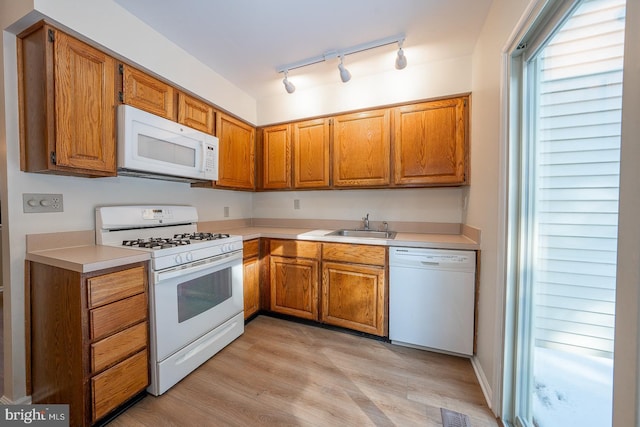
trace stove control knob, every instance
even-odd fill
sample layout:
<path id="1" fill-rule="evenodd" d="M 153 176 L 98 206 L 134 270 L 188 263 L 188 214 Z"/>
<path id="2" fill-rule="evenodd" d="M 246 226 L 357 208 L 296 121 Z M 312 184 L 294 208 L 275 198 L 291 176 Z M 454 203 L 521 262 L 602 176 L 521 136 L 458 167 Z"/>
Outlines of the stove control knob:
<path id="1" fill-rule="evenodd" d="M 176 265 L 177 264 L 181 264 L 183 262 L 182 257 L 180 254 L 177 254 L 174 259 Z"/>
<path id="2" fill-rule="evenodd" d="M 185 256 L 186 260 L 189 262 L 193 261 L 193 254 L 190 252 L 188 252 Z"/>

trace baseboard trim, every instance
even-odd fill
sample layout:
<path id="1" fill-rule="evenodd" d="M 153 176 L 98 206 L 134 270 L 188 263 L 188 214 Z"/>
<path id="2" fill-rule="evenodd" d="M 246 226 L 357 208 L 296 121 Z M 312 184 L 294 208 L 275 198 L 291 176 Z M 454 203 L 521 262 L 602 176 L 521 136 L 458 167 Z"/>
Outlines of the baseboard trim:
<path id="1" fill-rule="evenodd" d="M 493 395 L 491 386 L 487 379 L 481 366 L 478 360 L 477 356 L 471 357 L 471 363 L 488 406 L 490 409 L 493 408 Z"/>
<path id="2" fill-rule="evenodd" d="M 14 405 L 31 404 L 31 396 L 25 396 L 15 401 L 13 401 L 4 395 L 0 398 L 0 404 L 7 405 Z"/>

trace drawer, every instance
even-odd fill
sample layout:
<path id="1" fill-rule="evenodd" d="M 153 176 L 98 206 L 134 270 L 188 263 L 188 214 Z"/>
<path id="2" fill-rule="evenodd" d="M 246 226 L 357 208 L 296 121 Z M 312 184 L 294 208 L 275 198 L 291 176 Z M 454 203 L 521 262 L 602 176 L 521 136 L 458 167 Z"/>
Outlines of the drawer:
<path id="1" fill-rule="evenodd" d="M 350 244 L 330 243 L 324 243 L 322 250 L 323 261 L 328 260 L 350 263 L 384 266 L 386 265 L 386 248 L 381 246 Z"/>
<path id="2" fill-rule="evenodd" d="M 254 240 L 245 241 L 243 245 L 243 258 L 245 259 L 253 257 L 258 256 L 259 252 L 259 239 L 252 239 Z"/>
<path id="3" fill-rule="evenodd" d="M 89 308 L 91 308 L 110 303 L 145 291 L 147 278 L 145 268 L 141 266 L 138 267 L 94 277 L 87 279 L 88 287 L 88 292 Z"/>
<path id="4" fill-rule="evenodd" d="M 145 349 L 98 375 L 91 378 L 92 403 L 92 420 L 95 421 L 101 418 L 120 405 L 146 388 L 149 382 L 148 371 L 148 354 L 146 349 Z"/>
<path id="5" fill-rule="evenodd" d="M 306 258 L 319 259 L 320 255 L 320 243 L 294 240 L 270 240 L 270 255 L 275 255 L 289 257 L 301 257 Z"/>
<path id="6" fill-rule="evenodd" d="M 148 322 L 143 322 L 110 336 L 91 345 L 91 371 L 94 373 L 103 369 L 146 347 L 148 342 Z"/>
<path id="7" fill-rule="evenodd" d="M 134 324 L 147 319 L 147 303 L 146 294 L 139 294 L 132 297 L 94 309 L 89 311 L 90 323 L 90 337 L 92 340 L 101 338 Z"/>

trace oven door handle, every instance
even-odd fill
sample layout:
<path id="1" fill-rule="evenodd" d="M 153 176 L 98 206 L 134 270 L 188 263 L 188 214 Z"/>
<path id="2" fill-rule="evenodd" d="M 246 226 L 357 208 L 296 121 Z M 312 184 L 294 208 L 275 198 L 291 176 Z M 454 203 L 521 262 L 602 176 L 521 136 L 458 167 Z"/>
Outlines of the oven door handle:
<path id="1" fill-rule="evenodd" d="M 179 266 L 170 268 L 165 270 L 154 273 L 154 280 L 156 284 L 176 277 L 194 273 L 214 268 L 217 270 L 235 260 L 242 261 L 242 250 L 233 252 Z"/>

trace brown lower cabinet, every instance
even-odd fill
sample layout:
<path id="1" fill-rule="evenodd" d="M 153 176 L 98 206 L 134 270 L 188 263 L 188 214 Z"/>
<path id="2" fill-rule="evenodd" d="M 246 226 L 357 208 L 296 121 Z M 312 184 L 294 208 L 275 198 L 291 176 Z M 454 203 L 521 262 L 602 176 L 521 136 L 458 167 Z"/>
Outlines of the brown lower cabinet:
<path id="1" fill-rule="evenodd" d="M 259 273 L 260 269 L 259 250 L 259 239 L 255 239 L 244 242 L 243 247 L 243 282 L 244 304 L 244 319 L 246 320 L 260 310 L 260 277 Z"/>
<path id="2" fill-rule="evenodd" d="M 291 240 L 270 240 L 270 268 L 270 307 L 271 311 L 311 320 L 318 320 L 318 298 L 320 243 Z"/>
<path id="3" fill-rule="evenodd" d="M 70 404 L 70 426 L 87 426 L 96 423 L 149 385 L 147 264 L 140 263 L 89 273 L 83 273 L 34 262 L 28 262 L 28 285 L 29 311 L 27 332 L 30 333 L 28 363 L 32 402 L 36 404 Z"/>
<path id="4" fill-rule="evenodd" d="M 270 239 L 268 244 L 269 252 L 269 311 L 347 328 L 379 336 L 388 336 L 387 306 L 387 251 L 385 246 L 314 242 L 291 240 Z"/>
<path id="5" fill-rule="evenodd" d="M 320 321 L 324 323 L 334 325 L 380 336 L 388 335 L 388 326 L 386 311 L 387 307 L 386 264 L 386 248 L 382 246 L 324 243 L 322 253 L 322 307 Z"/>

